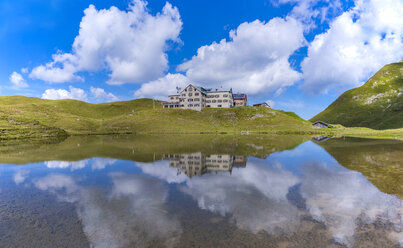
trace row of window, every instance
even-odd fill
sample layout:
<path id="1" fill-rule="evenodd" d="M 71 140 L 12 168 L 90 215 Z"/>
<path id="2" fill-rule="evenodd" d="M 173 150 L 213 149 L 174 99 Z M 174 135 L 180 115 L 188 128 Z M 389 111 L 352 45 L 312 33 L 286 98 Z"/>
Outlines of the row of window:
<path id="1" fill-rule="evenodd" d="M 224 102 L 228 102 L 228 100 L 208 100 L 205 102 L 210 103 L 216 103 L 216 102 L 220 103 Z"/>
<path id="2" fill-rule="evenodd" d="M 218 98 L 219 97 L 218 93 L 217 95 L 208 95 L 207 98 Z M 228 94 L 224 94 L 223 97 L 226 98 L 230 96 Z"/>

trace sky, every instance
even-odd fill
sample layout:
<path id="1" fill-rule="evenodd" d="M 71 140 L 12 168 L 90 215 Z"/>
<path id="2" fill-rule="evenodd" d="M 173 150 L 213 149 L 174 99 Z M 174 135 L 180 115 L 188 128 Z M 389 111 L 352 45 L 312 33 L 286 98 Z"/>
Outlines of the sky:
<path id="1" fill-rule="evenodd" d="M 205 0 L 201 1 L 177 0 L 90 0 L 0 0 L 0 96 L 20 95 L 51 99 L 69 98 L 95 103 L 128 100 L 145 97 L 166 100 L 168 95 L 176 93 L 176 87 L 185 87 L 188 83 L 214 89 L 232 89 L 234 93 L 248 93 L 248 103 L 268 102 L 273 108 L 295 112 L 305 119 L 309 119 L 324 109 L 345 91 L 361 85 L 386 64 L 400 61 L 403 57 L 403 0 Z"/>

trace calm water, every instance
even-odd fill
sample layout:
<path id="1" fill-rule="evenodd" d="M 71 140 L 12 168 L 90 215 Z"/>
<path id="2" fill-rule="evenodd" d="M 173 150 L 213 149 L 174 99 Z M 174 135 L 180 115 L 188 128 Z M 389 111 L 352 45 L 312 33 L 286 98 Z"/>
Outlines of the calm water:
<path id="1" fill-rule="evenodd" d="M 403 176 L 403 141 L 354 139 L 350 138 L 313 141 L 309 137 L 265 136 L 258 137 L 246 136 L 237 137 L 200 135 L 190 136 L 73 137 L 61 142 L 42 144 L 35 142 L 20 144 L 4 144 L 0 149 L 0 247 L 362 247 L 401 247 L 403 243 L 403 205 L 401 201 Z"/>

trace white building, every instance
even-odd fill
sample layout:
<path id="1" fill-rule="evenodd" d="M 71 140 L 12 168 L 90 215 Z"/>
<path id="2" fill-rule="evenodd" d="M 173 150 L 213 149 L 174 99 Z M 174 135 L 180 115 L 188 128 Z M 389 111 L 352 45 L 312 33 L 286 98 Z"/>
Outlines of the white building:
<path id="1" fill-rule="evenodd" d="M 228 91 L 216 90 L 206 89 L 202 87 L 197 87 L 190 84 L 177 95 L 170 95 L 167 103 L 164 103 L 164 108 L 176 108 L 189 109 L 201 111 L 204 107 L 219 108 L 227 108 L 232 107 L 234 103 L 232 93 L 232 88 Z"/>

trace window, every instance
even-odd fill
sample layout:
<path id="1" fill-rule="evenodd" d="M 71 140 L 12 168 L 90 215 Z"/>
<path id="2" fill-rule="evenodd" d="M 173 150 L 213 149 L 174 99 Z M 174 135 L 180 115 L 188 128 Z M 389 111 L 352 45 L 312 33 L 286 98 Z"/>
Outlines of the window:
<path id="1" fill-rule="evenodd" d="M 228 100 L 223 100 L 223 102 L 228 102 Z"/>
<path id="2" fill-rule="evenodd" d="M 224 94 L 223 97 L 228 97 L 228 95 L 226 94 Z"/>
<path id="3" fill-rule="evenodd" d="M 193 105 L 191 104 L 189 104 L 188 107 L 193 107 Z"/>
<path id="4" fill-rule="evenodd" d="M 186 95 L 187 94 L 182 94 L 182 97 L 185 97 Z"/>
<path id="5" fill-rule="evenodd" d="M 193 102 L 193 100 L 194 99 L 190 98 L 189 97 L 188 102 Z"/>
<path id="6" fill-rule="evenodd" d="M 223 102 L 221 101 L 223 100 L 218 100 L 219 103 Z"/>
<path id="7" fill-rule="evenodd" d="M 215 98 L 218 98 L 219 96 L 220 95 L 215 95 Z"/>
<path id="8" fill-rule="evenodd" d="M 192 96 L 192 93 L 189 93 L 188 96 Z"/>
<path id="9" fill-rule="evenodd" d="M 199 93 L 195 93 L 195 96 L 199 96 Z"/>
<path id="10" fill-rule="evenodd" d="M 194 104 L 194 107 L 199 107 L 201 105 L 197 104 Z"/>
<path id="11" fill-rule="evenodd" d="M 192 87 L 189 87 L 189 91 L 192 91 Z"/>
<path id="12" fill-rule="evenodd" d="M 216 103 L 216 100 L 212 100 L 212 103 Z"/>
<path id="13" fill-rule="evenodd" d="M 200 101 L 200 98 L 195 98 L 194 101 Z"/>
<path id="14" fill-rule="evenodd" d="M 222 107 L 222 105 L 218 105 L 218 107 Z"/>
<path id="15" fill-rule="evenodd" d="M 212 107 L 209 105 L 207 105 L 207 107 Z"/>

